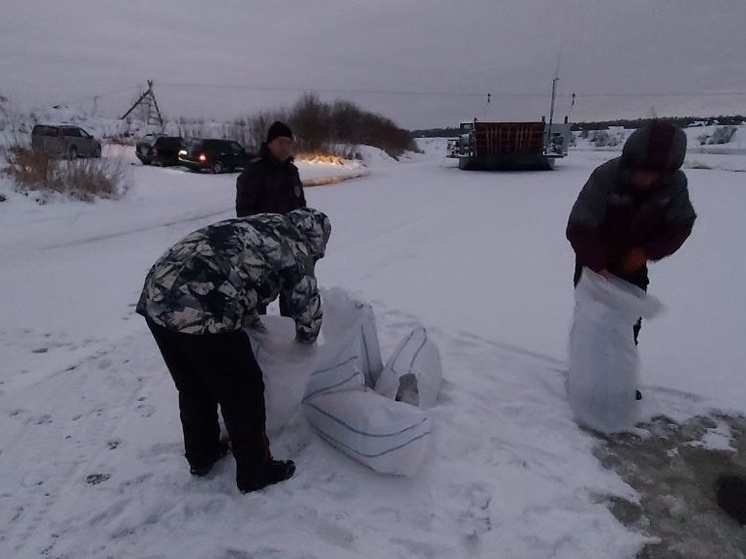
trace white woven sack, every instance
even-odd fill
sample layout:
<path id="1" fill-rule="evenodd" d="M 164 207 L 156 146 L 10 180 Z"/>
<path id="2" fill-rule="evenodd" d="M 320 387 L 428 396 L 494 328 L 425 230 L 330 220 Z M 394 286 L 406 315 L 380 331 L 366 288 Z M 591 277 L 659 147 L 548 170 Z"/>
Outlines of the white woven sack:
<path id="1" fill-rule="evenodd" d="M 412 476 L 422 468 L 430 443 L 431 423 L 423 410 L 383 397 L 368 389 L 356 391 L 329 392 L 304 400 L 303 405 L 306 418 L 321 438 L 342 452 L 380 473 L 408 476 Z"/>
<path id="2" fill-rule="evenodd" d="M 324 316 L 322 324 L 322 333 L 325 343 L 332 343 L 344 345 L 352 352 L 358 356 L 358 367 L 363 375 L 366 386 L 373 387 L 383 367 L 374 314 L 372 307 L 367 303 L 356 298 L 344 289 L 339 288 L 321 289 L 324 312 Z"/>
<path id="3" fill-rule="evenodd" d="M 616 278 L 607 279 L 584 268 L 579 282 L 575 290 L 575 307 L 569 346 L 568 396 L 576 420 L 579 424 L 603 433 L 630 430 L 639 420 L 639 403 L 635 397 L 639 384 L 639 356 L 633 337 L 633 326 L 639 317 L 651 319 L 662 311 L 663 307 L 659 301 L 635 286 Z"/>
<path id="4" fill-rule="evenodd" d="M 349 346 L 333 344 L 324 344 L 322 353 L 316 361 L 308 379 L 303 400 L 323 394 L 343 391 L 360 390 L 364 389 L 364 378 L 359 366 L 359 356 Z"/>
<path id="5" fill-rule="evenodd" d="M 353 299 L 343 289 L 321 290 L 324 313 L 322 335 L 316 344 L 308 346 L 295 342 L 295 327 L 292 319 L 274 315 L 263 315 L 260 319 L 265 331 L 247 329 L 258 364 L 263 372 L 268 435 L 276 435 L 298 409 L 300 403 L 305 396 L 312 396 L 325 392 L 345 390 L 361 390 L 366 382 L 365 374 L 377 376 L 382 367 L 373 313 L 370 305 Z"/>
<path id="6" fill-rule="evenodd" d="M 266 331 L 247 330 L 257 362 L 262 370 L 265 389 L 266 427 L 269 437 L 276 436 L 298 410 L 306 389 L 309 377 L 319 359 L 323 354 L 320 347 L 313 345 L 309 346 L 295 342 L 295 328 L 293 319 L 273 315 L 260 317 Z"/>
<path id="7" fill-rule="evenodd" d="M 414 405 L 424 409 L 430 408 L 436 405 L 438 396 L 442 382 L 442 366 L 439 350 L 433 341 L 428 337 L 427 330 L 423 327 L 419 327 L 414 330 L 401 341 L 387 361 L 375 386 L 376 392 L 386 397 Z"/>

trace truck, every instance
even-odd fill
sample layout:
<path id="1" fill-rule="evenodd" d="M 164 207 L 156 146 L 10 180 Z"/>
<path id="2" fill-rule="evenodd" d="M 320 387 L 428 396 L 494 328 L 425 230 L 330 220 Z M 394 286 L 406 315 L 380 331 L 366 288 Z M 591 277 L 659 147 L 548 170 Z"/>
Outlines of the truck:
<path id="1" fill-rule="evenodd" d="M 458 158 L 458 167 L 463 170 L 549 170 L 553 168 L 557 159 L 566 156 L 571 137 L 571 126 L 568 122 L 547 124 L 544 120 L 531 122 L 491 122 L 475 120 L 460 123 L 458 138 L 449 138 L 447 157 Z"/>

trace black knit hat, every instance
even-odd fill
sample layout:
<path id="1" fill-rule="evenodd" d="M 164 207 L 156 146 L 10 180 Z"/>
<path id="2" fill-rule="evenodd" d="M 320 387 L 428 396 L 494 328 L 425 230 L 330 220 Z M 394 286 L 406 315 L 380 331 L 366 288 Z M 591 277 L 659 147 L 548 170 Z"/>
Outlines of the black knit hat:
<path id="1" fill-rule="evenodd" d="M 293 140 L 293 135 L 291 130 L 289 126 L 284 123 L 279 121 L 275 121 L 268 129 L 266 143 L 268 144 L 278 137 L 287 137 Z"/>

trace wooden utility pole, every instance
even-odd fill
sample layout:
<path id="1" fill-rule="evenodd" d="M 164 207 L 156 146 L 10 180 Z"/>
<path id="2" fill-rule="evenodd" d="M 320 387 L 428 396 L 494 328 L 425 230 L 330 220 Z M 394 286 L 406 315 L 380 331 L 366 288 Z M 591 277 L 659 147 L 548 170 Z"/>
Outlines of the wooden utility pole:
<path id="1" fill-rule="evenodd" d="M 147 80 L 148 88 L 124 115 L 119 119 L 123 120 L 134 110 L 139 106 L 145 106 L 147 111 L 146 124 L 148 125 L 157 124 L 162 127 L 163 125 L 163 121 L 153 90 L 153 80 Z"/>

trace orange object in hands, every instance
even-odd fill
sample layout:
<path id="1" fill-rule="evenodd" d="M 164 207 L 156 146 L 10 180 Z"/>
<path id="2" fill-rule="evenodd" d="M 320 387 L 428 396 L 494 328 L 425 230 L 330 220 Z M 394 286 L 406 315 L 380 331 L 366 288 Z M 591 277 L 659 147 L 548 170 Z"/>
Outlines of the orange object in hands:
<path id="1" fill-rule="evenodd" d="M 629 251 L 624 261 L 623 268 L 626 273 L 630 273 L 635 272 L 642 268 L 647 263 L 647 256 L 645 251 L 643 248 L 635 247 Z"/>

